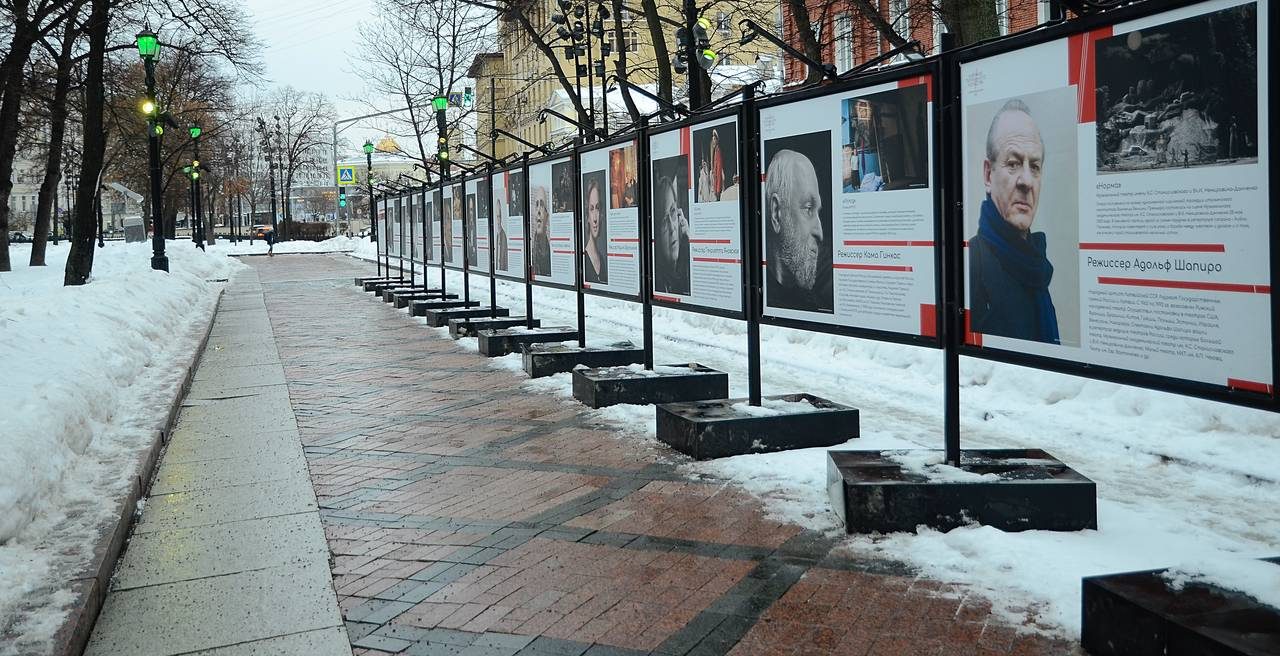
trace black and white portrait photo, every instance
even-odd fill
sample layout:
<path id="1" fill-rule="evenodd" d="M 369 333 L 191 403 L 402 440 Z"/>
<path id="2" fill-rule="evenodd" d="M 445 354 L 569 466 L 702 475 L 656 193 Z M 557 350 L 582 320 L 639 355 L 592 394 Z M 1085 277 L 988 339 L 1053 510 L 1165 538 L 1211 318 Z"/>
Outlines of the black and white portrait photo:
<path id="1" fill-rule="evenodd" d="M 530 250 L 531 264 L 534 275 L 543 276 L 551 276 L 550 223 L 550 209 L 548 199 L 548 189 L 540 185 L 534 185 L 530 190 Z"/>
<path id="2" fill-rule="evenodd" d="M 824 313 L 834 313 L 834 299 L 832 273 L 832 248 L 831 132 L 823 131 L 765 141 L 765 178 L 762 191 L 763 229 L 766 260 L 766 302 L 770 307 Z"/>
<path id="3" fill-rule="evenodd" d="M 505 225 L 505 215 L 503 199 L 499 196 L 494 198 L 493 207 L 493 224 L 495 232 L 493 242 L 493 252 L 496 259 L 494 267 L 498 271 L 507 272 L 509 268 L 508 247 L 508 237 Z"/>
<path id="4" fill-rule="evenodd" d="M 442 260 L 447 263 L 452 263 L 452 247 L 453 243 L 452 228 L 452 220 L 455 214 L 454 209 L 455 205 L 460 206 L 462 202 L 461 198 L 456 199 L 456 204 L 453 197 L 444 199 L 442 208 L 443 212 L 441 224 Z"/>
<path id="5" fill-rule="evenodd" d="M 464 232 L 468 266 L 474 266 L 477 262 L 477 244 L 476 239 L 477 217 L 477 194 L 468 194 L 466 197 L 466 208 Z"/>
<path id="6" fill-rule="evenodd" d="M 606 197 L 604 188 L 605 180 L 605 170 L 583 173 L 582 182 L 583 206 L 581 210 L 583 225 L 583 273 L 585 283 L 608 284 L 607 235 L 605 208 Z"/>
<path id="7" fill-rule="evenodd" d="M 685 295 L 690 295 L 689 200 L 688 157 L 683 155 L 653 160 L 653 184 L 654 292 Z"/>

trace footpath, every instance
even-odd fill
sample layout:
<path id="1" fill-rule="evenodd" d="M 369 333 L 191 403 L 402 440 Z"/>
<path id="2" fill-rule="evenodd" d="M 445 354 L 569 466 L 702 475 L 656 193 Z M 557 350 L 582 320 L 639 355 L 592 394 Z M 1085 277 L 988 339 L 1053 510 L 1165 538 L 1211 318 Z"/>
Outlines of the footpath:
<path id="1" fill-rule="evenodd" d="M 86 652 L 91 655 L 248 654 L 304 654 L 324 656 L 350 653 L 329 572 L 328 551 L 281 365 L 256 270 L 239 273 L 228 286 L 146 503 L 119 565 Z"/>
<path id="2" fill-rule="evenodd" d="M 528 389 L 524 374 L 492 367 L 474 352 L 351 286 L 352 276 L 372 275 L 372 265 L 332 254 L 245 259 L 255 270 L 232 284 L 156 483 L 94 635 L 89 654 L 174 654 L 218 647 L 210 654 L 373 654 L 500 656 L 830 654 L 835 655 L 1078 654 L 1077 645 L 1008 625 L 992 615 L 989 602 L 967 590 L 919 576 L 897 563 L 859 558 L 841 547 L 840 536 L 815 533 L 768 517 L 759 501 L 724 481 L 689 478 L 678 469 L 682 457 L 654 442 L 621 435 L 571 401 Z"/>

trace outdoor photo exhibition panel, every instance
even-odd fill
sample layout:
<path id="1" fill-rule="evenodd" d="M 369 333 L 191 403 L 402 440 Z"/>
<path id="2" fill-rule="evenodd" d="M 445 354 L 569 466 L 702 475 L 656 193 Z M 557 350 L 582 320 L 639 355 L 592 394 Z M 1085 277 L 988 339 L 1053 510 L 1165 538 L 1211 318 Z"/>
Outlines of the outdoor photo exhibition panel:
<path id="1" fill-rule="evenodd" d="M 641 265 L 638 196 L 638 141 L 631 138 L 624 141 L 581 152 L 579 158 L 581 205 L 578 209 L 581 218 L 583 287 L 587 292 L 639 300 L 641 293 Z"/>
<path id="2" fill-rule="evenodd" d="M 421 257 L 424 263 L 433 263 L 433 253 L 439 249 L 433 242 L 433 225 L 430 219 L 434 210 L 434 206 L 431 200 L 429 192 L 423 192 L 416 195 L 415 205 L 416 209 L 414 219 L 420 227 L 419 241 L 421 245 L 422 253 Z"/>
<path id="3" fill-rule="evenodd" d="M 934 68 L 927 66 L 893 73 L 890 79 L 859 81 L 856 88 L 775 104 L 762 103 L 759 113 L 761 148 L 761 225 L 764 304 L 762 319 L 771 323 L 838 332 L 875 333 L 885 338 L 938 344 L 938 209 L 934 168 Z"/>
<path id="4" fill-rule="evenodd" d="M 463 250 L 462 235 L 463 213 L 465 200 L 464 185 L 460 182 L 444 184 L 443 193 L 442 245 L 445 267 L 456 270 L 461 270 L 463 262 Z"/>
<path id="5" fill-rule="evenodd" d="M 441 214 L 443 207 L 443 195 L 440 187 L 433 187 L 430 192 L 430 198 L 428 210 L 428 219 L 427 237 L 430 245 L 427 254 L 427 260 L 429 264 L 438 266 L 443 264 L 443 255 L 441 227 Z"/>
<path id="6" fill-rule="evenodd" d="M 1204 393 L 1273 400 L 1272 267 L 1269 186 L 1267 3 L 1234 1 L 1197 3 L 994 54 L 978 51 L 960 65 L 965 305 L 967 309 L 966 351 L 979 354 L 991 349 L 1059 361 L 1068 368 L 1105 367 L 1113 371 L 1088 374 L 1121 379 L 1126 372 L 1143 374 L 1141 385 L 1184 388 L 1191 382 Z"/>
<path id="7" fill-rule="evenodd" d="M 470 272 L 489 276 L 489 226 L 490 196 L 488 188 L 488 175 L 478 178 L 468 179 L 465 184 L 466 194 L 466 237 L 467 261 Z"/>
<path id="8" fill-rule="evenodd" d="M 399 197 L 394 197 L 387 200 L 387 220 L 390 230 L 389 253 L 390 257 L 400 257 L 401 253 L 401 226 L 399 218 Z"/>
<path id="9" fill-rule="evenodd" d="M 404 200 L 404 220 L 410 243 L 409 248 L 411 263 L 422 264 L 422 256 L 420 240 L 421 224 L 419 219 L 420 213 L 420 194 L 410 193 Z"/>
<path id="10" fill-rule="evenodd" d="M 375 220 L 376 224 L 374 228 L 376 232 L 377 242 L 376 240 L 377 252 L 380 255 L 388 255 L 389 251 L 389 236 L 386 227 L 386 208 L 387 202 L 385 197 L 375 203 L 377 215 Z"/>
<path id="11" fill-rule="evenodd" d="M 525 275 L 524 263 L 523 194 L 523 169 L 515 169 L 495 173 L 491 178 L 493 224 L 494 228 L 493 251 L 495 257 L 494 268 L 497 277 L 524 283 Z"/>
<path id="12" fill-rule="evenodd" d="M 733 317 L 744 317 L 743 281 L 744 237 L 741 208 L 741 162 L 738 112 L 653 134 L 649 138 L 653 260 L 654 276 L 651 297 L 654 304 Z"/>
<path id="13" fill-rule="evenodd" d="M 575 255 L 577 251 L 574 230 L 574 174 L 572 158 L 565 158 L 531 163 L 528 167 L 528 203 L 530 215 L 530 235 L 528 249 L 534 284 L 575 290 Z"/>

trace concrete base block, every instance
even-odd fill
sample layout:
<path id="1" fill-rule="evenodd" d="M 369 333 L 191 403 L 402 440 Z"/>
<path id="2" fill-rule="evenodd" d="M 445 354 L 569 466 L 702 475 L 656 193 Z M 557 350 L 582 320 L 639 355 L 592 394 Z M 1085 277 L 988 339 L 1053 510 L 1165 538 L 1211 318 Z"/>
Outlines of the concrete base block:
<path id="1" fill-rule="evenodd" d="M 1280 654 L 1280 610 L 1260 603 L 1247 595 L 1206 583 L 1190 582 L 1175 591 L 1164 576 L 1167 570 L 1153 570 L 1083 578 L 1082 584 L 1082 608 L 1081 646 L 1090 654 L 1098 656 L 1256 656 Z M 1280 566 L 1280 558 L 1268 558 L 1267 562 Z"/>
<path id="2" fill-rule="evenodd" d="M 489 357 L 498 357 L 519 351 L 522 345 L 545 342 L 562 342 L 578 339 L 577 329 L 565 326 L 553 327 L 542 327 L 530 329 L 521 326 L 501 329 L 481 330 L 476 334 L 480 354 Z"/>
<path id="3" fill-rule="evenodd" d="M 602 347 L 583 347 L 560 344 L 529 344 L 523 350 L 523 365 L 526 372 L 533 378 L 549 376 L 558 373 L 571 372 L 576 366 L 597 367 L 622 366 L 642 363 L 644 358 L 644 350 L 629 342 L 621 342 Z"/>
<path id="4" fill-rule="evenodd" d="M 795 449 L 838 445 L 859 435 L 859 410 L 811 395 L 802 393 L 764 397 L 762 407 L 749 407 L 747 399 L 725 399 L 671 403 L 656 406 L 657 436 L 659 440 L 698 460 Z"/>
<path id="5" fill-rule="evenodd" d="M 476 301 L 465 301 L 454 299 L 448 300 L 424 300 L 414 301 L 410 303 L 410 308 L 412 316 L 424 316 L 427 311 L 437 309 L 468 308 L 476 307 L 480 304 Z"/>
<path id="6" fill-rule="evenodd" d="M 438 290 L 432 290 L 422 291 L 420 288 L 414 291 L 406 291 L 390 292 L 391 297 L 389 302 L 393 303 L 396 308 L 404 308 L 414 301 L 425 300 L 450 300 L 458 298 L 456 294 L 446 294 Z M 385 301 L 387 292 L 383 292 Z"/>
<path id="7" fill-rule="evenodd" d="M 451 318 L 448 322 L 451 338 L 456 339 L 467 337 L 475 337 L 479 330 L 502 329 L 527 326 L 528 322 L 525 317 L 508 317 L 495 319 L 483 318 Z M 532 327 L 536 328 L 541 326 L 541 321 L 535 318 L 532 322 Z"/>
<path id="8" fill-rule="evenodd" d="M 573 392 L 575 399 L 589 407 L 598 408 L 618 404 L 654 404 L 715 399 L 722 399 L 728 396 L 728 374 L 694 363 L 669 365 L 656 365 L 652 371 L 627 366 L 573 369 Z"/>
<path id="9" fill-rule="evenodd" d="M 505 317 L 509 315 L 508 308 L 483 306 L 484 307 L 466 308 L 432 309 L 426 311 L 424 315 L 427 325 L 433 327 L 446 327 L 451 319 L 481 318 L 488 318 L 492 313 L 498 317 Z"/>
<path id="10" fill-rule="evenodd" d="M 829 451 L 828 456 L 828 493 L 833 507 L 851 533 L 914 531 L 920 524 L 944 531 L 974 522 L 1007 531 L 1040 530 L 1072 531 L 1097 528 L 1095 483 L 1039 449 L 986 449 L 961 451 L 961 467 L 945 466 L 941 450 L 879 451 Z"/>

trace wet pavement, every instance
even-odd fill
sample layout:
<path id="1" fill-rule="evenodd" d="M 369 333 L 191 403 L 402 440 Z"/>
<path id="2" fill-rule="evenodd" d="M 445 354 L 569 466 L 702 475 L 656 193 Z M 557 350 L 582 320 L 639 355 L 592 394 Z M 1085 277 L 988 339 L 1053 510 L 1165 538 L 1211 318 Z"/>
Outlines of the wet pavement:
<path id="1" fill-rule="evenodd" d="M 769 518 L 757 499 L 724 481 L 689 478 L 677 470 L 682 457 L 656 443 L 620 435 L 571 400 L 522 388 L 524 374 L 490 367 L 481 356 L 352 286 L 352 276 L 373 275 L 373 266 L 339 255 L 245 258 L 259 276 L 284 383 L 266 368 L 253 372 L 286 392 L 298 442 L 305 459 L 328 551 L 329 572 L 349 643 L 356 654 L 580 655 L 633 654 L 1073 654 L 1078 647 L 1001 624 L 983 599 L 961 588 L 920 577 L 898 563 L 851 558 L 834 537 Z M 231 470 L 253 472 L 278 456 L 284 468 L 295 469 L 289 446 L 263 438 L 261 458 L 256 443 Z M 298 596 L 311 594 L 314 540 L 298 538 Z M 309 511 L 287 505 L 305 502 L 305 495 L 281 488 L 282 516 L 297 520 Z M 214 467 L 203 474 L 221 481 L 237 474 Z M 276 594 L 275 581 L 264 579 L 259 590 Z M 247 371 L 227 385 L 252 383 Z M 140 527 L 170 525 L 145 517 Z M 255 422 L 254 410 L 231 422 Z"/>

